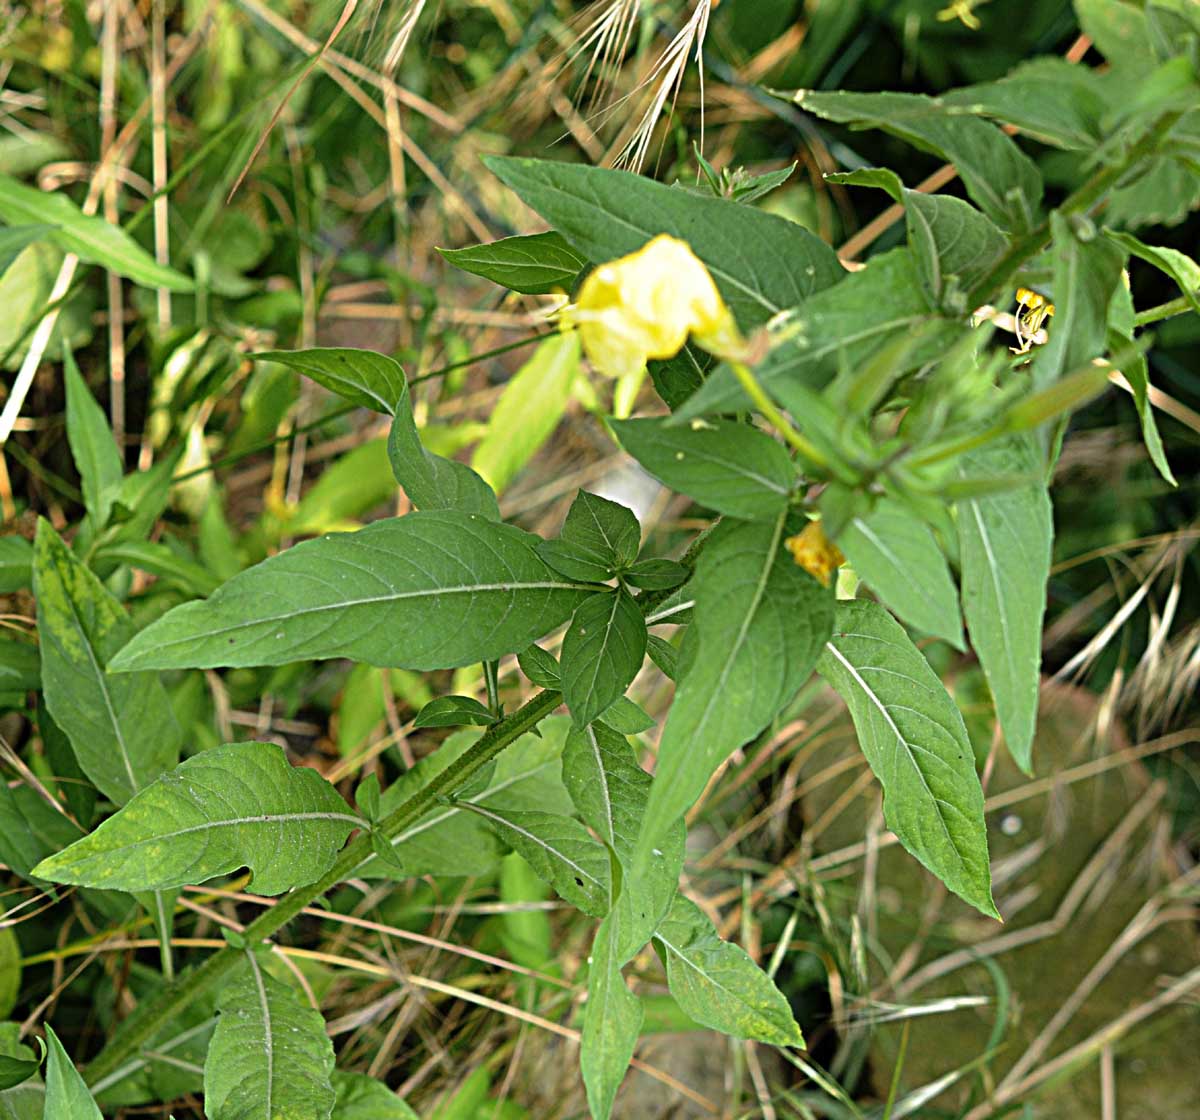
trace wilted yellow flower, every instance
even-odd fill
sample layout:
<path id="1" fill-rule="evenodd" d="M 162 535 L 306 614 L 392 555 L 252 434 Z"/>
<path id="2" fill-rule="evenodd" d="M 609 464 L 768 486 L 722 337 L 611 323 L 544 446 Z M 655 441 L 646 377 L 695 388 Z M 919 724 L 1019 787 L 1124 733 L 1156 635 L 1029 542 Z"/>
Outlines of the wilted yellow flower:
<path id="1" fill-rule="evenodd" d="M 640 372 L 648 359 L 666 359 L 678 353 L 690 335 L 700 346 L 721 357 L 739 354 L 743 344 L 732 315 L 723 301 L 707 269 L 685 242 L 661 234 L 632 254 L 597 267 L 585 278 L 575 307 L 568 313 L 568 321 L 578 326 L 585 351 L 593 365 L 604 375 L 617 378 Z"/>
<path id="2" fill-rule="evenodd" d="M 827 538 L 819 521 L 810 521 L 800 533 L 787 539 L 784 543 L 791 553 L 796 564 L 805 569 L 824 586 L 828 587 L 834 573 L 845 561 L 844 555 L 836 545 Z"/>

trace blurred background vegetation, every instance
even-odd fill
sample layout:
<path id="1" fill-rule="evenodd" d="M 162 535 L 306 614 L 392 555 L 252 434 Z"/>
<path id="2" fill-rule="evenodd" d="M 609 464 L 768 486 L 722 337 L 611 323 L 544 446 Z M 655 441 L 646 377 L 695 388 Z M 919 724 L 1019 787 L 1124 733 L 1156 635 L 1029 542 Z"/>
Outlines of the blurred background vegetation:
<path id="1" fill-rule="evenodd" d="M 179 481 L 140 537 L 163 547 L 120 590 L 142 620 L 299 538 L 404 510 L 387 466 L 380 423 L 249 353 L 274 347 L 357 345 L 396 355 L 413 381 L 426 443 L 445 454 L 501 456 L 504 513 L 532 529 L 555 530 L 580 485 L 634 505 L 661 554 L 681 546 L 699 524 L 688 505 L 636 470 L 605 437 L 596 386 L 545 387 L 527 377 L 516 428 L 494 407 L 544 327 L 545 298 L 513 295 L 449 267 L 436 251 L 540 228 L 479 161 L 495 151 L 618 165 L 695 187 L 698 149 L 717 169 L 795 172 L 756 204 L 799 222 L 858 261 L 903 241 L 875 195 L 826 184 L 825 171 L 887 164 L 911 186 L 940 171 L 937 161 L 879 133 L 856 133 L 818 121 L 763 89 L 943 90 L 993 78 L 1039 54 L 1099 65 L 1069 3 L 1047 0 L 599 0 L 393 0 L 381 6 L 282 0 L 39 0 L 0 6 L 0 173 L 66 192 L 199 281 L 196 296 L 135 288 L 85 266 L 62 288 L 63 253 L 47 240 L 23 249 L 0 279 L 0 354 L 9 386 L 49 305 L 58 321 L 0 470 L 4 532 L 28 535 L 36 513 L 65 528 L 81 518 L 79 484 L 64 437 L 61 346 L 69 345 L 125 448 L 127 469 L 165 464 Z M 1200 1099 L 1200 1006 L 1165 990 L 1160 976 L 1198 963 L 1196 858 L 1200 855 L 1200 590 L 1196 562 L 1200 441 L 1200 318 L 1186 314 L 1158 325 L 1150 363 L 1163 438 L 1179 487 L 1168 487 L 1148 463 L 1129 396 L 1114 389 L 1075 418 L 1055 481 L 1056 544 L 1046 632 L 1044 705 L 1032 781 L 1007 768 L 994 748 L 991 706 L 977 666 L 943 646 L 926 650 L 968 712 L 987 787 L 1001 929 L 971 914 L 881 840 L 880 802 L 843 713 L 816 687 L 739 756 L 697 811 L 687 890 L 782 981 L 811 1043 L 808 1056 L 780 1055 L 693 1029 L 646 969 L 649 1039 L 616 1107 L 628 1118 L 702 1116 L 1185 1117 Z M 384 1078 L 430 1120 L 584 1116 L 572 1041 L 588 936 L 514 855 L 483 876 L 349 886 L 289 932 L 292 964 L 329 1020 L 341 1066 Z M 401 772 L 445 737 L 407 724 L 431 696 L 483 688 L 470 671 L 427 675 L 310 662 L 272 670 L 180 675 L 171 692 L 191 751 L 236 738 L 274 739 L 334 780 Z M 91 943 L 112 921 L 73 898 L 59 904 L 10 879 L 0 957 L 24 962 L 20 983 L 0 988 L 0 1016 L 32 1028 L 52 1011 L 85 1058 L 109 1016 L 154 982 L 153 952 Z M 53 774 L 51 734 L 26 703 L 33 607 L 26 592 L 2 587 L 4 757 Z M 1195 250 L 1200 176 L 1135 183 L 1160 205 L 1156 243 Z M 186 891 L 178 935 L 209 940 L 255 913 L 255 903 L 229 891 Z M 126 1115 L 202 1115 L 185 1054 L 175 1080 L 160 1072 L 174 1105 L 131 1107 Z M 1065 191 L 1083 174 L 1070 155 L 1028 142 L 1052 186 Z M 1168 280 L 1135 260 L 1131 282 L 1139 307 L 1172 298 Z M 653 715 L 663 712 L 670 682 L 648 667 L 633 693 Z"/>

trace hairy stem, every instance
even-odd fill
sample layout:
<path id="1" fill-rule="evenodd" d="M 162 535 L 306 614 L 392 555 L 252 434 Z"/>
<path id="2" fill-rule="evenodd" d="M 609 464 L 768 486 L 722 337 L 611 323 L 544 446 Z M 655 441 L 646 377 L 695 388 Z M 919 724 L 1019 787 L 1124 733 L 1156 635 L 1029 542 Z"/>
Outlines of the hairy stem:
<path id="1" fill-rule="evenodd" d="M 466 785 L 483 767 L 560 705 L 562 698 L 558 691 L 542 691 L 516 712 L 490 727 L 472 747 L 379 823 L 379 831 L 390 840 L 398 836 L 444 798 Z M 200 967 L 178 979 L 142 1008 L 93 1060 L 83 1074 L 90 1085 L 115 1071 L 184 1009 L 237 965 L 241 951 L 231 945 L 213 954 Z M 328 872 L 315 883 L 291 891 L 247 926 L 242 936 L 249 945 L 270 937 L 324 893 L 353 875 L 360 865 L 373 854 L 370 837 L 362 833 L 344 849 Z"/>

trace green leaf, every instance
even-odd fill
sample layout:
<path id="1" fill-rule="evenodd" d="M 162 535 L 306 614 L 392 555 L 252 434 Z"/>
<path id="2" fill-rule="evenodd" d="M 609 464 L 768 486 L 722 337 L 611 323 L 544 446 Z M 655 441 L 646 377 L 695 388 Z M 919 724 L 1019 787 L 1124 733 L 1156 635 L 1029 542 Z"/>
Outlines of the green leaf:
<path id="1" fill-rule="evenodd" d="M 82 831 L 67 815 L 51 807 L 34 789 L 24 785 L 12 787 L 0 782 L 0 860 L 22 878 L 29 879 L 33 868 L 44 858 L 60 850 L 80 837 Z"/>
<path id="2" fill-rule="evenodd" d="M 571 505 L 558 540 L 539 542 L 538 552 L 551 567 L 572 578 L 603 582 L 634 563 L 640 545 L 641 531 L 636 516 L 627 507 L 580 489 Z"/>
<path id="3" fill-rule="evenodd" d="M 245 953 L 246 961 L 224 984 L 218 1002 L 219 1016 L 205 1063 L 204 1088 L 207 1120 L 330 1120 L 336 1099 L 331 1079 L 335 1056 L 321 1014 L 302 1003 L 293 989 L 266 972 L 254 952 Z"/>
<path id="4" fill-rule="evenodd" d="M 521 670 L 531 682 L 545 689 L 559 690 L 561 683 L 561 676 L 558 663 L 552 655 L 537 645 L 532 645 L 518 654 L 518 660 Z"/>
<path id="5" fill-rule="evenodd" d="M 0 279 L 18 256 L 32 243 L 43 238 L 52 231 L 53 227 L 45 224 L 30 224 L 0 229 Z"/>
<path id="6" fill-rule="evenodd" d="M 551 885 L 562 898 L 585 913 L 598 917 L 608 914 L 610 908 L 611 880 L 608 853 L 604 846 L 595 841 L 581 824 L 571 817 L 534 810 L 523 811 L 499 810 L 478 803 L 459 801 L 455 805 L 483 818 L 530 866 L 538 876 Z"/>
<path id="7" fill-rule="evenodd" d="M 1144 172 L 1131 182 L 1112 191 L 1104 215 L 1106 222 L 1114 226 L 1137 228 L 1154 225 L 1173 226 L 1183 221 L 1200 203 L 1200 175 L 1196 171 L 1194 161 L 1182 155 L 1180 158 L 1166 157 L 1147 160 Z M 1193 135 L 1190 142 L 1194 148 L 1197 138 Z"/>
<path id="8" fill-rule="evenodd" d="M 754 1039 L 771 1045 L 804 1047 L 803 1038 L 787 1000 L 768 975 L 759 968 L 742 948 L 722 940 L 696 904 L 678 894 L 668 915 L 654 934 L 665 959 L 669 988 L 682 1010 L 696 1022 L 737 1038 Z"/>
<path id="9" fill-rule="evenodd" d="M 398 860 L 407 870 L 407 877 L 426 874 L 454 876 L 484 874 L 495 870 L 506 850 L 493 830 L 479 817 L 461 809 L 461 798 L 458 805 L 444 805 L 432 810 L 390 842 Z M 542 738 L 528 734 L 506 749 L 496 762 L 486 789 L 470 797 L 471 802 L 505 811 L 537 809 L 555 813 L 570 813 L 573 806 L 560 778 L 563 742 L 571 721 L 565 717 L 550 717 L 541 724 Z M 466 730 L 452 734 L 435 753 L 422 759 L 390 785 L 382 797 L 380 811 L 385 816 L 407 800 L 474 743 L 481 732 Z M 393 876 L 373 859 L 359 870 L 364 877 Z"/>
<path id="10" fill-rule="evenodd" d="M 1125 253 L 1091 229 L 1085 241 L 1068 220 L 1054 212 L 1049 216 L 1053 240 L 1050 255 L 1053 262 L 1053 297 L 1057 312 L 1048 325 L 1049 340 L 1037 349 L 1032 368 L 1034 390 L 1044 389 L 1103 353 L 1106 341 L 1109 303 L 1120 278 L 1125 259 Z"/>
<path id="11" fill-rule="evenodd" d="M 696 421 L 687 426 L 671 426 L 668 420 L 653 418 L 609 422 L 622 446 L 652 475 L 668 486 L 719 512 L 750 520 L 775 518 L 787 505 L 797 473 L 783 446 L 765 434 L 745 425 L 730 421 Z"/>
<path id="12" fill-rule="evenodd" d="M 248 865 L 252 873 L 252 889 L 260 895 L 274 895 L 317 880 L 331 865 L 350 831 L 362 825 L 333 787 L 312 769 L 290 766 L 280 746 L 247 741 L 214 747 L 190 758 L 144 790 L 90 834 L 35 866 L 33 874 L 58 882 L 126 891 L 163 890 L 200 883 Z"/>
<path id="13" fill-rule="evenodd" d="M 601 713 L 601 719 L 616 731 L 623 735 L 637 735 L 656 726 L 656 720 L 637 704 L 626 696 L 621 696 Z"/>
<path id="14" fill-rule="evenodd" d="M 615 910 L 600 924 L 593 942 L 588 978 L 588 996 L 584 1010 L 580 1056 L 580 1063 L 592 1120 L 609 1120 L 616 1094 L 632 1059 L 640 1032 L 644 1014 L 641 1001 L 630 992 L 621 973 L 621 945 L 620 912 Z"/>
<path id="15" fill-rule="evenodd" d="M 186 292 L 194 290 L 192 282 L 177 271 L 159 264 L 125 230 L 98 217 L 84 215 L 65 194 L 44 192 L 28 186 L 6 175 L 0 174 L 0 218 L 10 225 L 26 223 L 44 223 L 54 226 L 47 236 L 67 252 L 74 253 L 85 262 L 97 264 L 144 287 Z"/>
<path id="16" fill-rule="evenodd" d="M 903 506 L 892 500 L 884 499 L 866 516 L 852 518 L 836 540 L 856 572 L 897 615 L 918 629 L 947 641 L 960 650 L 964 648 L 958 594 L 946 560 L 930 529 Z"/>
<path id="17" fill-rule="evenodd" d="M 1074 0 L 1075 11 L 1081 28 L 1098 51 L 1116 67 L 1136 69 L 1152 66 L 1156 60 L 1144 12 L 1141 7 L 1119 0 Z"/>
<path id="18" fill-rule="evenodd" d="M 123 477 L 123 463 L 105 414 L 86 386 L 70 350 L 64 352 L 64 378 L 66 390 L 66 421 L 67 437 L 75 464 L 80 476 L 86 509 L 97 529 L 102 528 L 108 520 L 114 497 Z"/>
<path id="19" fill-rule="evenodd" d="M 975 768 L 974 755 L 961 714 L 934 671 L 897 622 L 878 604 L 857 600 L 839 603 L 834 632 L 817 667 L 848 705 L 865 757 L 884 790 L 884 819 L 904 847 L 952 891 L 989 916 L 998 917 L 991 895 L 983 793 Z"/>
<path id="20" fill-rule="evenodd" d="M 25 642 L 0 636 L 0 690 L 7 692 L 23 692 L 41 689 L 40 657 L 38 647 Z"/>
<path id="21" fill-rule="evenodd" d="M 428 451 L 420 439 L 407 395 L 403 404 L 397 409 L 388 438 L 388 453 L 394 476 L 417 508 L 423 510 L 456 510 L 466 513 L 473 513 L 492 521 L 500 521 L 499 508 L 495 492 L 470 466 Z"/>
<path id="22" fill-rule="evenodd" d="M 332 1114 L 332 1120 L 420 1120 L 416 1113 L 384 1083 L 364 1074 L 334 1070 L 331 1083 L 337 1095 Z"/>
<path id="23" fill-rule="evenodd" d="M 490 416 L 486 433 L 473 454 L 472 467 L 495 491 L 503 491 L 554 432 L 570 400 L 572 384 L 579 369 L 580 345 L 578 332 L 556 334 L 540 343 L 533 355 L 507 384 Z"/>
<path id="24" fill-rule="evenodd" d="M 0 1092 L 18 1085 L 32 1077 L 37 1073 L 41 1063 L 40 1059 L 32 1057 L 32 1053 L 27 1048 L 21 1047 L 31 1054 L 29 1058 L 18 1057 L 0 1053 Z M 46 1049 L 39 1038 L 38 1042 L 44 1056 Z M 11 930 L 5 931 L 11 934 Z"/>
<path id="25" fill-rule="evenodd" d="M 208 600 L 178 606 L 137 635 L 112 663 L 112 669 L 277 665 L 308 659 L 346 657 L 380 666 L 417 669 L 450 668 L 513 653 L 568 619 L 589 588 L 558 578 L 539 558 L 532 545 L 536 538 L 510 526 L 453 510 L 438 510 L 378 521 L 357 532 L 331 535 L 300 544 L 233 577 Z"/>
<path id="26" fill-rule="evenodd" d="M 672 560 L 661 558 L 647 558 L 635 562 L 624 574 L 625 580 L 633 586 L 648 590 L 667 590 L 678 586 L 685 582 L 690 575 L 690 570 L 684 565 Z"/>
<path id="27" fill-rule="evenodd" d="M 875 353 L 910 332 L 922 331 L 921 342 L 905 353 L 904 362 L 894 371 L 897 377 L 943 355 L 947 344 L 944 333 L 929 332 L 928 323 L 937 321 L 924 294 L 912 252 L 903 247 L 872 258 L 864 268 L 805 302 L 787 319 L 782 340 L 754 370 L 759 381 L 770 393 L 781 394 L 793 383 L 815 389 L 823 388 L 841 368 L 856 368 Z M 701 389 L 674 413 L 679 423 L 706 414 L 747 410 L 751 403 L 727 366 L 720 366 L 708 377 Z M 962 329 L 947 322 L 946 332 Z"/>
<path id="28" fill-rule="evenodd" d="M 32 580 L 33 546 L 31 542 L 19 536 L 9 535 L 0 538 L 0 594 L 7 594 L 31 586 Z"/>
<path id="29" fill-rule="evenodd" d="M 564 698 L 577 725 L 587 724 L 607 709 L 627 688 L 641 667 L 645 655 L 646 627 L 641 611 L 632 596 L 622 588 L 614 592 L 593 595 L 578 607 L 563 642 L 560 663 Z"/>
<path id="30" fill-rule="evenodd" d="M 83 1079 L 66 1053 L 52 1027 L 46 1023 L 47 1052 L 45 1106 L 45 1117 L 55 1120 L 102 1120 L 102 1114 L 92 1098 Z"/>
<path id="31" fill-rule="evenodd" d="M 634 751 L 626 737 L 600 721 L 581 728 L 572 728 L 565 745 L 562 760 L 562 779 L 583 821 L 610 847 L 625 870 L 632 871 L 638 834 L 646 811 L 652 779 L 638 764 Z M 632 957 L 646 942 L 673 900 L 686 837 L 683 820 L 677 820 L 666 833 L 660 851 L 646 874 L 636 880 L 627 874 L 617 904 L 620 931 L 616 968 Z"/>
<path id="32" fill-rule="evenodd" d="M 782 514 L 774 524 L 724 522 L 710 536 L 688 588 L 695 600 L 695 618 L 684 639 L 679 683 L 660 743 L 656 772 L 638 843 L 634 872 L 640 879 L 663 848 L 662 837 L 698 798 L 715 769 L 731 752 L 762 731 L 807 679 L 833 626 L 833 593 L 796 565 L 781 546 L 785 521 Z"/>
<path id="33" fill-rule="evenodd" d="M 687 343 L 674 357 L 663 360 L 650 360 L 647 364 L 647 371 L 657 393 L 672 411 L 680 405 L 702 385 L 708 372 L 717 362 L 712 356 Z"/>
<path id="34" fill-rule="evenodd" d="M 1104 80 L 1091 67 L 1078 65 L 1057 57 L 1044 56 L 1021 63 L 1001 79 L 950 90 L 940 95 L 939 100 L 948 107 L 1010 124 L 1040 142 L 1068 150 L 1094 151 L 1106 138 L 1100 123 L 1108 109 Z"/>
<path id="35" fill-rule="evenodd" d="M 1168 247 L 1147 245 L 1130 234 L 1105 228 L 1106 235 L 1118 244 L 1127 252 L 1153 265 L 1173 280 L 1195 313 L 1200 314 L 1200 264 L 1184 253 Z"/>
<path id="36" fill-rule="evenodd" d="M 955 314 L 966 312 L 966 297 L 976 286 L 1007 247 L 1007 239 L 991 220 L 963 200 L 940 194 L 929 194 L 905 188 L 897 175 L 886 169 L 865 169 L 853 172 L 825 176 L 832 182 L 881 188 L 905 207 L 908 242 L 915 256 L 920 277 L 926 293 L 933 304 Z"/>
<path id="37" fill-rule="evenodd" d="M 20 944 L 11 925 L 0 926 L 0 1019 L 7 1018 L 15 1006 L 21 994 L 22 962 L 22 952 Z M 5 1073 L 4 1058 L 0 1055 L 0 1091 L 17 1082 L 4 1083 Z M 12 1076 L 15 1071 L 10 1069 L 8 1075 Z M 24 1080 L 24 1076 L 17 1079 Z"/>
<path id="38" fill-rule="evenodd" d="M 955 165 L 970 197 L 990 218 L 1004 228 L 1024 231 L 1031 228 L 1042 196 L 1042 179 L 1034 163 L 996 126 L 984 120 L 957 114 L 940 100 L 917 94 L 891 93 L 823 92 L 800 90 L 792 98 L 798 106 L 824 119 L 859 128 L 879 128 Z"/>
<path id="39" fill-rule="evenodd" d="M 1131 387 L 1145 446 L 1151 460 L 1163 478 L 1173 486 L 1179 485 L 1170 467 L 1149 398 L 1150 385 L 1147 359 L 1144 353 L 1136 352 L 1122 362 L 1122 373 Z M 1110 329 L 1108 346 L 1110 351 L 1133 345 L 1133 338 Z"/>
<path id="40" fill-rule="evenodd" d="M 494 493 L 468 466 L 426 451 L 418 435 L 404 371 L 394 359 L 372 351 L 343 348 L 317 348 L 298 351 L 271 351 L 256 356 L 295 369 L 356 405 L 394 416 L 387 447 L 394 476 L 418 509 L 453 508 L 499 520 L 499 514 Z"/>
<path id="41" fill-rule="evenodd" d="M 216 590 L 221 582 L 206 567 L 159 541 L 118 540 L 114 543 L 97 546 L 94 556 L 97 565 L 107 562 L 130 566 L 155 575 L 166 582 L 175 585 L 189 595 L 207 595 Z"/>
<path id="42" fill-rule="evenodd" d="M 1044 482 L 1033 482 L 959 502 L 957 510 L 963 607 L 972 644 L 987 677 L 1009 752 L 1024 772 L 1031 773 L 1031 752 L 1037 713 L 1043 615 L 1050 567 L 1053 523 L 1050 499 Z M 1012 439 L 966 455 L 959 476 L 967 480 L 1003 477 L 1040 477 L 1044 470 L 1036 447 L 1029 439 Z"/>
<path id="43" fill-rule="evenodd" d="M 569 291 L 578 275 L 588 263 L 559 233 L 553 231 L 534 235 L 509 237 L 490 243 L 459 249 L 438 249 L 439 253 L 454 266 L 523 294 L 546 294 L 561 289 Z"/>
<path id="44" fill-rule="evenodd" d="M 614 571 L 622 570 L 634 562 L 640 546 L 641 528 L 633 512 L 621 504 L 580 489 L 569 510 L 560 535 L 565 540 L 586 550 Z"/>
<path id="45" fill-rule="evenodd" d="M 156 674 L 147 671 L 113 677 L 104 671 L 116 652 L 133 636 L 134 628 L 121 607 L 99 580 L 76 559 L 47 521 L 40 520 L 35 545 L 34 590 L 38 604 L 38 621 L 45 702 L 55 721 L 69 737 L 83 772 L 108 797 L 120 806 L 176 764 L 182 736 L 165 691 Z"/>
<path id="46" fill-rule="evenodd" d="M 651 633 L 648 638 L 647 652 L 651 659 L 667 677 L 673 681 L 677 680 L 679 665 L 679 651 L 674 645 L 657 635 Z"/>
<path id="47" fill-rule="evenodd" d="M 726 200 L 697 196 L 630 173 L 575 164 L 520 158 L 484 157 L 485 165 L 553 226 L 587 259 L 598 264 L 632 253 L 656 235 L 666 233 L 686 241 L 707 267 L 742 328 L 748 330 L 839 280 L 843 272 L 831 248 L 793 222 Z"/>
<path id="48" fill-rule="evenodd" d="M 487 726 L 496 721 L 496 716 L 486 707 L 477 700 L 469 696 L 452 695 L 437 698 L 424 706 L 413 720 L 412 728 L 457 726 L 467 724 Z"/>
<path id="49" fill-rule="evenodd" d="M 274 362 L 299 372 L 353 404 L 391 416 L 406 398 L 407 386 L 402 367 L 392 358 L 369 350 L 346 348 L 315 348 L 295 351 L 270 351 L 253 354 L 254 360 Z"/>

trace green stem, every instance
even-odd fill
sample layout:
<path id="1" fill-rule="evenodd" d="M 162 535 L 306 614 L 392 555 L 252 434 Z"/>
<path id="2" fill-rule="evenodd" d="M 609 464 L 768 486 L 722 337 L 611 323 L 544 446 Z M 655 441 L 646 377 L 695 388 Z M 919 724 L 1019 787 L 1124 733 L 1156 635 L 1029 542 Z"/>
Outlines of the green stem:
<path id="1" fill-rule="evenodd" d="M 746 364 L 735 360 L 729 360 L 728 364 L 743 389 L 759 411 L 772 425 L 792 448 L 813 466 L 830 470 L 831 465 L 826 456 L 804 436 L 794 428 L 782 411 L 778 408 Z"/>
<path id="2" fill-rule="evenodd" d="M 1195 309 L 1196 295 L 1182 296 L 1162 304 L 1154 306 L 1136 314 L 1134 321 L 1136 326 L 1143 326 L 1169 318 Z"/>
<path id="3" fill-rule="evenodd" d="M 492 660 L 482 662 L 483 672 L 487 692 L 488 708 L 497 717 L 500 713 L 498 670 L 499 661 Z"/>
<path id="4" fill-rule="evenodd" d="M 511 743 L 531 729 L 560 705 L 562 698 L 558 691 L 542 691 L 516 712 L 489 728 L 473 746 L 436 776 L 431 781 L 380 822 L 378 830 L 390 840 L 397 837 L 443 799 L 458 790 Z M 197 970 L 180 978 L 143 1006 L 87 1067 L 84 1079 L 92 1085 L 118 1068 L 200 995 L 230 972 L 240 960 L 240 951 L 230 946 L 213 953 Z M 371 837 L 362 833 L 342 851 L 329 871 L 317 882 L 291 891 L 246 927 L 243 936 L 248 945 L 270 937 L 323 894 L 350 877 L 372 854 Z"/>

